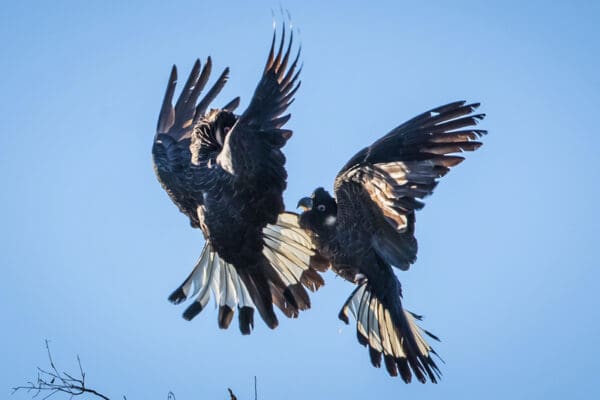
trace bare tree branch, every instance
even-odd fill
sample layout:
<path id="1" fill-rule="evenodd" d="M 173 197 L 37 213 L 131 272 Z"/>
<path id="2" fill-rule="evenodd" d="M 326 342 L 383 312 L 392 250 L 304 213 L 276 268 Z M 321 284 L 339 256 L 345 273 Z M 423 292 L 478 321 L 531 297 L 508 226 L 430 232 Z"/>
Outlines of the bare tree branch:
<path id="1" fill-rule="evenodd" d="M 237 398 L 234 394 L 230 388 L 228 388 L 228 391 L 230 395 L 230 400 L 237 400 Z"/>
<path id="2" fill-rule="evenodd" d="M 68 394 L 70 398 L 85 394 L 89 394 L 103 400 L 111 400 L 107 396 L 93 389 L 86 386 L 85 375 L 79 355 L 77 358 L 80 376 L 76 377 L 66 372 L 59 372 L 54 362 L 49 345 L 49 341 L 45 340 L 46 349 L 50 366 L 49 370 L 37 367 L 37 378 L 35 382 L 29 381 L 26 385 L 18 386 L 12 388 L 12 394 L 22 390 L 32 394 L 33 399 L 44 393 L 45 395 L 41 400 L 45 400 L 59 393 Z"/>
<path id="3" fill-rule="evenodd" d="M 103 400 L 110 400 L 110 398 L 94 389 L 86 386 L 86 375 L 81 362 L 79 355 L 77 355 L 77 362 L 79 370 L 79 377 L 76 377 L 69 373 L 64 371 L 60 372 L 53 360 L 48 340 L 46 338 L 45 343 L 50 369 L 37 368 L 37 378 L 35 382 L 29 381 L 24 385 L 12 387 L 12 395 L 19 391 L 25 391 L 32 394 L 32 398 L 36 398 L 41 394 L 45 395 L 40 399 L 45 400 L 57 394 L 62 393 L 69 396 L 68 399 L 87 394 Z M 237 398 L 231 389 L 228 388 L 230 400 L 237 400 Z M 169 391 L 167 400 L 176 400 L 174 392 Z M 255 378 L 255 400 L 256 400 L 256 376 Z M 123 400 L 127 400 L 127 396 L 123 396 Z"/>

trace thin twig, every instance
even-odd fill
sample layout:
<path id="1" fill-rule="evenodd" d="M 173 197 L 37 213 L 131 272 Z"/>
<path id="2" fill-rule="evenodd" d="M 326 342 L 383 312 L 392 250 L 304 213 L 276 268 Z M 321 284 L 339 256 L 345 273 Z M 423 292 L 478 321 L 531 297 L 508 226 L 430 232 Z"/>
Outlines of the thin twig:
<path id="1" fill-rule="evenodd" d="M 51 370 L 46 370 L 37 366 L 37 379 L 35 383 L 30 381 L 25 385 L 12 387 L 12 394 L 22 390 L 29 392 L 34 392 L 31 397 L 35 398 L 43 392 L 48 393 L 42 398 L 45 400 L 53 396 L 58 393 L 66 393 L 70 398 L 85 394 L 89 394 L 97 397 L 103 400 L 111 400 L 107 396 L 91 388 L 86 387 L 85 379 L 85 375 L 79 355 L 77 357 L 80 376 L 81 377 L 77 378 L 64 371 L 60 373 L 52 357 L 48 339 L 45 342 L 46 350 Z"/>
<path id="2" fill-rule="evenodd" d="M 50 369 L 47 370 L 37 366 L 37 378 L 35 382 L 29 381 L 24 385 L 12 387 L 12 395 L 19 391 L 25 391 L 32 394 L 32 398 L 36 398 L 43 393 L 46 395 L 41 400 L 45 400 L 59 393 L 63 393 L 69 396 L 69 399 L 78 396 L 86 394 L 91 395 L 103 400 L 110 400 L 110 398 L 94 389 L 87 387 L 85 381 L 86 375 L 79 355 L 76 356 L 79 373 L 79 378 L 65 371 L 60 372 L 53 359 L 48 340 L 44 340 Z M 167 400 L 176 400 L 174 392 L 169 391 Z M 237 400 L 237 398 L 231 389 L 228 388 L 231 400 Z M 257 385 L 255 376 L 254 378 L 255 400 L 257 400 Z M 123 396 L 123 400 L 127 400 L 127 396 Z"/>
<path id="3" fill-rule="evenodd" d="M 237 398 L 233 392 L 229 387 L 228 390 L 228 391 L 230 395 L 230 400 L 237 400 Z"/>

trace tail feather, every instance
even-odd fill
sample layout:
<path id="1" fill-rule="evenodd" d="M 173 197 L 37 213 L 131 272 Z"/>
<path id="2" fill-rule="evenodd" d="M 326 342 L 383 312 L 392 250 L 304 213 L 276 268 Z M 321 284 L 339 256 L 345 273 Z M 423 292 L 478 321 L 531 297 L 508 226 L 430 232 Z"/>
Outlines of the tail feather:
<path id="1" fill-rule="evenodd" d="M 325 283 L 317 271 L 324 271 L 323 263 L 309 234 L 299 226 L 297 214 L 286 212 L 279 215 L 276 223 L 267 225 L 263 230 L 264 242 L 263 252 L 272 270 L 277 274 L 269 277 L 273 285 L 281 288 L 274 290 L 274 303 L 289 317 L 296 317 L 299 310 L 305 310 L 311 307 L 310 299 L 304 287 L 312 291 L 316 290 Z"/>
<path id="2" fill-rule="evenodd" d="M 207 270 L 204 266 L 207 262 L 211 249 L 207 244 L 203 249 L 199 259 L 192 271 L 182 284 L 169 296 L 169 301 L 175 304 L 178 304 L 184 301 L 189 297 L 193 297 L 200 289 L 205 286 L 207 279 Z"/>
<path id="3" fill-rule="evenodd" d="M 183 314 L 184 319 L 190 320 L 197 316 L 206 306 L 210 299 L 211 290 L 219 309 L 218 324 L 220 328 L 226 329 L 232 320 L 235 308 L 248 308 L 253 309 L 255 306 L 247 286 L 242 280 L 234 266 L 221 259 L 213 249 L 211 243 L 207 242 L 195 267 L 186 279 L 171 295 L 168 299 L 176 305 L 191 297 L 196 296 L 194 302 L 187 307 Z M 244 331 L 248 331 L 248 327 L 253 325 L 253 320 L 246 311 L 244 322 Z"/>
<path id="4" fill-rule="evenodd" d="M 274 329 L 278 326 L 278 320 L 273 309 L 273 301 L 270 288 L 269 283 L 263 272 L 255 266 L 251 270 L 246 268 L 241 270 L 240 272 L 242 279 L 249 291 L 251 297 L 262 318 L 269 328 Z"/>
<path id="5" fill-rule="evenodd" d="M 416 324 L 417 316 L 401 308 L 380 299 L 370 286 L 368 281 L 357 286 L 340 311 L 339 318 L 347 324 L 349 320 L 349 313 L 357 320 L 357 336 L 359 343 L 368 347 L 371 363 L 376 367 L 380 367 L 382 358 L 389 374 L 393 376 L 399 375 L 407 384 L 411 381 L 413 373 L 420 382 L 425 383 L 427 379 L 436 384 L 441 374 L 432 356 L 435 352 L 425 339 L 423 333 L 437 340 L 435 336 L 422 329 Z"/>
<path id="6" fill-rule="evenodd" d="M 227 329 L 229 326 L 233 318 L 234 312 L 229 306 L 225 305 L 219 307 L 218 320 L 218 324 L 219 328 L 223 329 Z"/>
<path id="7" fill-rule="evenodd" d="M 284 294 L 284 290 L 280 287 L 282 286 L 271 285 L 272 300 L 275 305 L 279 308 L 286 317 L 291 318 L 295 318 L 299 315 L 299 311 L 296 303 L 290 303 Z"/>
<path id="8" fill-rule="evenodd" d="M 168 298 L 175 305 L 195 296 L 194 300 L 183 313 L 184 319 L 190 320 L 197 316 L 208 304 L 212 291 L 218 311 L 218 326 L 223 329 L 228 329 L 237 307 L 239 315 L 239 323 L 241 334 L 249 334 L 254 327 L 254 313 L 255 307 L 267 325 L 273 329 L 279 324 L 273 309 L 273 303 L 288 317 L 298 317 L 299 311 L 310 308 L 310 299 L 304 287 L 314 292 L 325 283 L 317 271 L 324 271 L 326 265 L 318 254 L 310 237 L 298 224 L 298 215 L 290 213 L 279 214 L 277 222 L 266 226 L 263 231 L 264 236 L 263 257 L 256 265 L 245 266 L 238 269 L 220 258 L 209 241 L 205 246 L 196 265 L 188 277 Z"/>
<path id="9" fill-rule="evenodd" d="M 301 310 L 306 310 L 310 308 L 310 298 L 308 294 L 304 288 L 299 284 L 295 284 L 297 285 L 292 285 L 285 289 L 289 292 L 291 297 L 293 297 L 298 309 Z"/>
<path id="10" fill-rule="evenodd" d="M 323 279 L 314 269 L 310 269 L 303 272 L 301 276 L 301 283 L 311 291 L 313 292 L 317 290 L 324 285 Z"/>
<path id="11" fill-rule="evenodd" d="M 241 334 L 250 334 L 252 329 L 254 328 L 254 309 L 250 307 L 244 306 L 246 307 L 238 307 L 239 312 L 238 314 L 238 318 Z"/>

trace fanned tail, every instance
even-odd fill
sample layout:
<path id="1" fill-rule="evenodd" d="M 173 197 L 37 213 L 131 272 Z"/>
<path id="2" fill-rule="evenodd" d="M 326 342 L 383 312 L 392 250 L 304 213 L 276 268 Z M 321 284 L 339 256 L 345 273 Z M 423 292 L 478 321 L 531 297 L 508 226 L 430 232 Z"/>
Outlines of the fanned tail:
<path id="1" fill-rule="evenodd" d="M 218 323 L 220 328 L 225 329 L 229 327 L 236 307 L 238 308 L 240 322 L 245 321 L 242 333 L 249 333 L 253 323 L 254 303 L 247 286 L 241 278 L 234 266 L 221 259 L 213 249 L 211 243 L 207 242 L 195 267 L 183 283 L 170 295 L 169 300 L 176 305 L 191 297 L 197 296 L 193 303 L 187 307 L 183 314 L 184 319 L 191 320 L 201 312 L 209 302 L 212 292 L 219 310 Z"/>
<path id="2" fill-rule="evenodd" d="M 183 314 L 184 319 L 191 320 L 207 306 L 212 293 L 219 311 L 218 324 L 221 329 L 228 328 L 233 318 L 234 310 L 238 308 L 240 331 L 244 334 L 249 334 L 254 326 L 254 309 L 258 310 L 265 323 L 272 329 L 278 325 L 277 317 L 273 311 L 273 304 L 279 307 L 287 317 L 297 317 L 300 310 L 310 309 L 310 299 L 304 287 L 314 292 L 325 283 L 317 271 L 327 270 L 327 263 L 319 256 L 309 235 L 298 224 L 298 215 L 291 213 L 282 213 L 275 224 L 266 226 L 263 231 L 263 256 L 256 265 L 245 266 L 238 269 L 220 258 L 208 240 L 194 269 L 181 285 L 170 295 L 169 300 L 176 305 L 195 295 L 193 303 L 187 307 Z"/>
<path id="3" fill-rule="evenodd" d="M 267 270 L 272 271 L 268 275 L 270 282 L 273 301 L 287 317 L 293 318 L 297 317 L 300 311 L 310 308 L 310 299 L 305 289 L 306 288 L 313 292 L 325 284 L 318 271 L 324 272 L 328 267 L 328 263 L 319 255 L 309 234 L 299 226 L 298 215 L 294 213 L 285 212 L 278 215 L 277 223 L 267 225 L 263 230 L 264 245 L 263 253 L 268 263 Z"/>
<path id="4" fill-rule="evenodd" d="M 436 340 L 440 340 L 429 332 L 420 328 L 416 323 L 421 317 L 403 309 L 400 304 L 399 293 L 397 303 L 390 305 L 380 299 L 368 282 L 363 282 L 352 293 L 340 311 L 339 318 L 348 325 L 348 313 L 352 314 L 357 322 L 357 335 L 359 343 L 368 347 L 372 364 L 376 367 L 380 367 L 382 356 L 388 373 L 393 376 L 400 375 L 406 383 L 410 383 L 413 373 L 421 383 L 425 383 L 428 377 L 432 383 L 437 383 L 441 374 L 432 356 L 435 352 L 425 339 L 424 334 Z"/>

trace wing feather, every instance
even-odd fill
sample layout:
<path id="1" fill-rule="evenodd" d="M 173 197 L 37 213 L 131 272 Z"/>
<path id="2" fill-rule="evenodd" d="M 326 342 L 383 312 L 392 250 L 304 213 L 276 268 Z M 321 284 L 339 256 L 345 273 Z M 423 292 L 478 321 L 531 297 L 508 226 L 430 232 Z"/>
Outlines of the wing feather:
<path id="1" fill-rule="evenodd" d="M 338 206 L 338 224 L 351 226 L 353 222 L 343 220 L 352 218 L 352 210 L 363 209 L 363 214 L 378 216 L 373 223 L 372 244 L 382 258 L 400 268 L 405 269 L 416 260 L 417 245 L 414 236 L 414 211 L 423 207 L 422 199 L 432 193 L 438 182 L 451 168 L 465 159 L 455 153 L 477 150 L 482 144 L 477 139 L 488 132 L 472 128 L 486 115 L 474 113 L 480 103 L 467 104 L 463 101 L 457 101 L 428 111 L 400 125 L 368 147 L 358 152 L 342 169 L 336 178 L 335 189 Z"/>
<path id="2" fill-rule="evenodd" d="M 177 69 L 175 65 L 173 65 L 169 78 L 167 87 L 163 101 L 157 125 L 157 133 L 166 133 L 174 123 L 174 116 L 175 118 L 174 110 L 172 105 L 172 101 L 176 85 L 177 79 Z"/>
<path id="3" fill-rule="evenodd" d="M 152 151 L 155 171 L 161 184 L 181 211 L 189 217 L 193 227 L 200 227 L 200 222 L 197 215 L 197 205 L 203 203 L 197 192 L 203 184 L 203 170 L 191 167 L 193 156 L 190 147 L 192 143 L 192 133 L 205 115 L 206 109 L 219 93 L 227 81 L 229 69 L 224 70 L 213 85 L 202 99 L 198 100 L 208 81 L 212 70 L 212 61 L 209 56 L 203 67 L 199 59 L 196 60 L 179 96 L 173 107 L 173 99 L 178 77 L 176 65 L 172 67 L 160 112 L 157 125 L 157 133 L 155 137 Z M 220 151 L 218 141 L 210 137 L 201 137 L 200 143 L 196 143 L 197 147 Z M 233 111 L 239 103 L 239 98 L 235 98 L 226 105 L 226 110 Z"/>
<path id="4" fill-rule="evenodd" d="M 227 136 L 221 152 L 216 160 L 220 165 L 235 176 L 246 179 L 260 179 L 263 184 L 268 185 L 272 183 L 277 187 L 284 188 L 287 175 L 284 168 L 285 158 L 279 149 L 291 138 L 292 131 L 282 128 L 290 118 L 290 114 L 283 115 L 293 101 L 300 84 L 298 63 L 300 54 L 300 48 L 290 64 L 294 38 L 294 31 L 290 32 L 288 40 L 284 24 L 281 37 L 277 43 L 277 33 L 274 32 L 271 46 L 263 74 L 259 82 L 249 105 Z"/>

